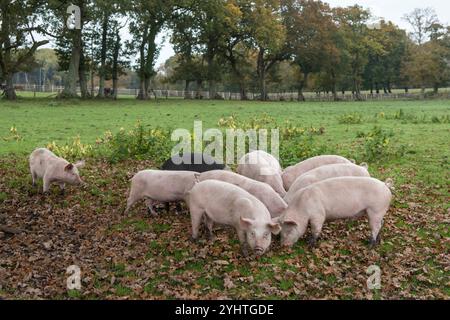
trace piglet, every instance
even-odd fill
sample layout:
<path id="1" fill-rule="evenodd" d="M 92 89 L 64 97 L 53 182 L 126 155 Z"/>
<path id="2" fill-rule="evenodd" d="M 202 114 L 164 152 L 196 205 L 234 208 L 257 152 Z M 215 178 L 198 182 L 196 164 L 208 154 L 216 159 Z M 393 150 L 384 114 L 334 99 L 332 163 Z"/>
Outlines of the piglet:
<path id="1" fill-rule="evenodd" d="M 371 247 L 379 241 L 379 233 L 382 226 L 383 219 L 389 208 L 392 196 L 390 189 L 393 185 L 391 178 L 385 183 L 374 178 L 360 177 L 341 177 L 329 179 L 316 183 L 298 191 L 290 203 L 288 208 L 278 220 L 282 224 L 281 239 L 282 245 L 287 246 L 291 246 L 297 242 L 299 238 L 305 234 L 308 224 L 311 224 L 312 236 L 310 245 L 314 246 L 321 232 L 324 221 L 330 220 L 356 218 L 365 214 L 368 216 L 370 228 L 372 233 L 370 240 Z"/>
<path id="2" fill-rule="evenodd" d="M 248 247 L 259 256 L 265 253 L 271 244 L 271 234 L 278 234 L 280 231 L 280 225 L 272 220 L 269 211 L 261 201 L 243 189 L 231 184 L 225 182 L 214 180 L 206 180 L 195 185 L 189 193 L 187 200 L 190 210 L 192 226 L 192 237 L 194 240 L 198 239 L 200 225 L 204 217 L 211 239 L 213 236 L 212 232 L 214 223 L 231 226 L 235 228 L 242 246 L 242 252 L 246 257 L 248 254 Z"/>
<path id="3" fill-rule="evenodd" d="M 200 174 L 199 181 L 212 180 L 217 180 L 233 184 L 245 190 L 260 200 L 268 209 L 272 217 L 278 217 L 287 207 L 286 203 L 268 184 L 254 180 L 230 171 L 218 170 L 206 172 Z"/>
<path id="4" fill-rule="evenodd" d="M 38 179 L 43 178 L 43 192 L 46 193 L 48 192 L 52 183 L 55 183 L 59 185 L 62 193 L 64 193 L 65 187 L 66 184 L 77 185 L 84 184 L 80 177 L 78 169 L 83 167 L 86 163 L 84 161 L 80 161 L 73 164 L 62 158 L 57 156 L 49 150 L 44 148 L 38 148 L 32 152 L 29 158 L 29 164 L 33 182 L 33 186 L 35 186 Z"/>
<path id="5" fill-rule="evenodd" d="M 286 196 L 286 191 L 283 186 L 282 175 L 281 177 L 282 171 L 281 166 L 276 158 L 267 152 L 261 150 L 257 150 L 249 153 L 242 157 L 239 161 L 237 172 L 242 175 L 255 180 L 268 184 L 282 197 Z"/>
<path id="6" fill-rule="evenodd" d="M 319 167 L 324 165 L 344 163 L 352 163 L 352 161 L 340 156 L 334 155 L 324 155 L 311 158 L 301 162 L 293 166 L 286 168 L 282 174 L 282 178 L 284 187 L 287 192 L 298 177 L 311 170 Z"/>
<path id="7" fill-rule="evenodd" d="M 186 195 L 198 181 L 199 173 L 188 171 L 171 171 L 149 170 L 144 170 L 137 173 L 131 180 L 131 187 L 125 212 L 126 215 L 132 206 L 138 201 L 142 199 L 146 199 L 146 203 L 151 214 L 156 215 L 153 206 L 154 202 L 171 202 L 185 200 Z"/>
<path id="8" fill-rule="evenodd" d="M 360 165 L 348 164 L 334 164 L 322 166 L 315 169 L 309 171 L 297 178 L 290 188 L 286 195 L 284 199 L 287 203 L 291 202 L 293 198 L 297 191 L 302 189 L 314 183 L 328 179 L 332 178 L 349 176 L 370 177 L 368 170 L 368 165 L 364 163 Z"/>

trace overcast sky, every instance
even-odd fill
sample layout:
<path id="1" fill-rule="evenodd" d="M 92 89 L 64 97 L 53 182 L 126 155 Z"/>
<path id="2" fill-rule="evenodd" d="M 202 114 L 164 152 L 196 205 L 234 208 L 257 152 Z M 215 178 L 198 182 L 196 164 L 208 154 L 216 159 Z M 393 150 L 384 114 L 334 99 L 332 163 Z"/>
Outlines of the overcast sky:
<path id="1" fill-rule="evenodd" d="M 338 6 L 349 6 L 357 4 L 370 9 L 371 13 L 376 17 L 383 18 L 392 21 L 403 29 L 410 30 L 409 25 L 401 18 L 406 14 L 410 12 L 415 8 L 421 8 L 430 7 L 434 8 L 441 22 L 446 25 L 450 24 L 450 0 L 406 0 L 361 0 L 357 1 L 351 0 L 324 0 L 333 7 Z M 174 54 L 172 47 L 167 38 L 162 47 L 160 55 L 156 64 L 158 66 L 166 61 L 165 60 Z M 162 37 L 160 37 L 161 42 Z"/>

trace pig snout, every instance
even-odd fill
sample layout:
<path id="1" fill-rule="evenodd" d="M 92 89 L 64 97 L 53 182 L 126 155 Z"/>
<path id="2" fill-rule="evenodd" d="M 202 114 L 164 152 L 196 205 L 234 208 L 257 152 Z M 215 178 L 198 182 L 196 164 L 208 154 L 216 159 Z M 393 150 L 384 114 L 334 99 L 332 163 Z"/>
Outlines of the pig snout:
<path id="1" fill-rule="evenodd" d="M 266 250 L 261 247 L 257 246 L 258 247 L 255 247 L 254 251 L 257 256 L 260 256 L 264 254 L 265 251 Z"/>

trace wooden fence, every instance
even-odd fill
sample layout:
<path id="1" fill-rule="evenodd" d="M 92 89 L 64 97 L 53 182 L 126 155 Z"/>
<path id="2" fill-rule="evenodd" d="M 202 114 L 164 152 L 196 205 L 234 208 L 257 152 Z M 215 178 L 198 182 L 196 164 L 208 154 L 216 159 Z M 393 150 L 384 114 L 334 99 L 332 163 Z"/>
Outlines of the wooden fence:
<path id="1" fill-rule="evenodd" d="M 160 99 L 179 98 L 181 99 L 187 96 L 193 99 L 196 98 L 209 100 L 209 91 L 190 91 L 170 90 L 156 89 L 149 92 L 150 97 Z M 419 100 L 424 98 L 420 92 L 400 93 L 386 93 L 373 94 L 364 92 L 360 95 L 363 100 Z M 15 86 L 17 91 L 56 93 L 62 92 L 63 87 L 55 86 L 20 85 Z M 297 92 L 281 92 L 277 93 L 268 93 L 268 101 L 297 101 Z M 333 94 L 305 92 L 304 94 L 306 101 L 334 101 Z M 425 94 L 425 98 L 445 99 L 450 99 L 450 91 L 446 88 L 435 94 L 429 91 Z M 233 92 L 223 92 L 216 92 L 219 98 L 225 100 L 241 100 L 241 94 Z M 138 96 L 138 89 L 126 89 L 122 88 L 118 90 L 118 96 Z M 353 94 L 345 94 L 339 93 L 337 96 L 339 101 L 355 101 L 357 97 Z M 260 100 L 260 93 L 247 92 L 247 100 Z M 94 92 L 99 91 L 96 87 Z"/>

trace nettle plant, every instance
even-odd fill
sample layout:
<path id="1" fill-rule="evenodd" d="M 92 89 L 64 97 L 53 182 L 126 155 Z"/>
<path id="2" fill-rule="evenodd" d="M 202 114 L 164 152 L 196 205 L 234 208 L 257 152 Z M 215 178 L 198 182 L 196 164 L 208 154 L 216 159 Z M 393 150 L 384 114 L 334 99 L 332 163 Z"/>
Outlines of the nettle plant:
<path id="1" fill-rule="evenodd" d="M 80 136 L 76 136 L 71 142 L 66 144 L 60 145 L 53 141 L 47 145 L 47 149 L 53 152 L 57 155 L 66 159 L 71 160 L 89 157 L 92 157 L 94 153 L 94 147 L 89 144 L 82 144 Z"/>
<path id="2" fill-rule="evenodd" d="M 92 157 L 98 157 L 103 158 L 112 163 L 132 159 L 142 160 L 147 159 L 153 160 L 156 164 L 161 163 L 171 156 L 172 149 L 177 142 L 171 140 L 172 130 L 168 129 L 156 128 L 143 124 L 139 121 L 132 129 L 128 130 L 121 128 L 115 133 L 108 131 L 101 137 L 97 138 L 94 145 L 81 143 L 80 137 L 76 137 L 73 141 L 62 145 L 53 142 L 48 144 L 48 148 L 57 154 L 69 159 Z M 254 117 L 246 121 L 240 120 L 234 115 L 220 119 L 218 125 L 222 131 L 229 129 L 248 131 L 249 130 L 266 130 L 279 129 L 280 157 L 285 165 L 289 165 L 309 157 L 332 151 L 326 147 L 317 145 L 315 137 L 325 133 L 325 129 L 312 127 L 306 128 L 297 126 L 289 121 L 280 125 L 270 116 L 264 114 L 260 117 Z M 195 133 L 190 131 L 191 145 L 194 145 Z M 272 140 L 268 138 L 267 145 L 269 151 L 272 147 Z M 245 139 L 245 149 L 249 150 L 249 140 Z M 234 155 L 238 155 L 237 148 L 238 144 L 234 144 Z M 203 151 L 208 142 L 202 141 Z M 222 146 L 226 148 L 226 142 Z M 226 155 L 226 150 L 222 153 Z"/>
<path id="3" fill-rule="evenodd" d="M 338 117 L 338 120 L 339 124 L 359 124 L 363 123 L 363 116 L 359 113 L 348 113 L 350 114 L 345 114 Z"/>
<path id="4" fill-rule="evenodd" d="M 373 162 L 379 160 L 390 157 L 396 157 L 404 155 L 406 152 L 406 146 L 402 145 L 396 148 L 393 143 L 393 138 L 395 137 L 395 133 L 391 130 L 386 130 L 380 127 L 376 126 L 373 129 L 366 133 L 364 132 L 360 132 L 357 134 L 357 138 L 362 140 L 361 148 L 361 152 L 365 161 Z"/>

